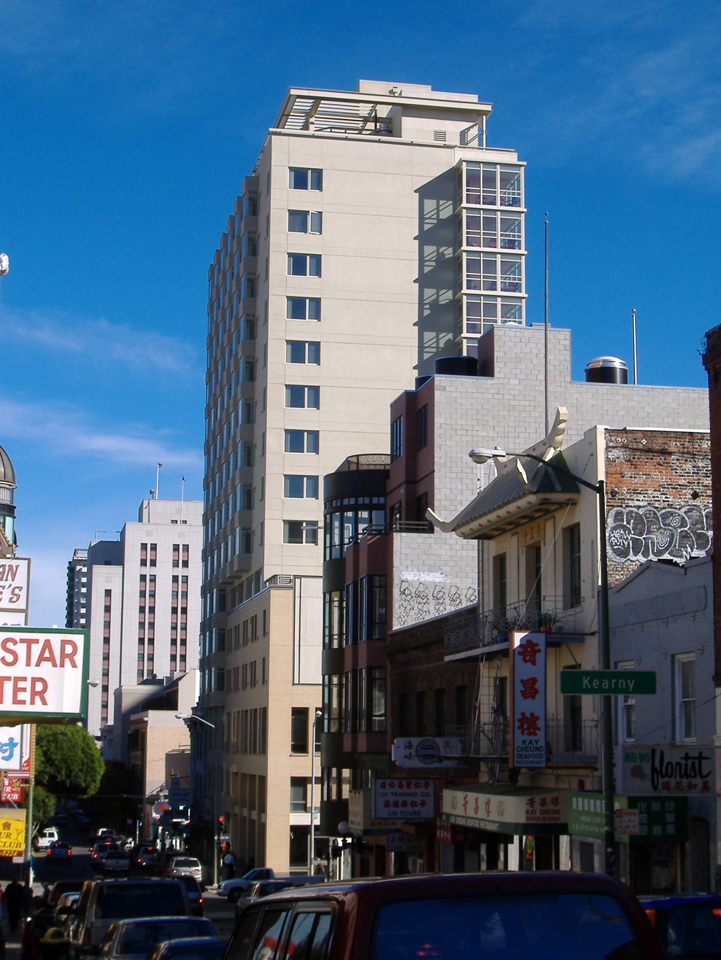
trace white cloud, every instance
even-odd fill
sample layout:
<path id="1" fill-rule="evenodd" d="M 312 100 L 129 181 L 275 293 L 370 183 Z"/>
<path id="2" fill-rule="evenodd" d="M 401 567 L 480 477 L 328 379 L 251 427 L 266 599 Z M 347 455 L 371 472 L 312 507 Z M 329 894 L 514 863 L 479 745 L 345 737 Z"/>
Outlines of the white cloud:
<path id="1" fill-rule="evenodd" d="M 0 421 L 3 425 L 3 437 L 19 438 L 26 444 L 42 445 L 42 449 L 62 458 L 75 458 L 80 455 L 128 465 L 147 465 L 159 461 L 168 466 L 176 466 L 189 470 L 202 470 L 202 457 L 196 449 L 174 448 L 169 437 L 148 426 L 140 425 L 120 431 L 98 429 L 89 423 L 86 416 L 73 408 L 53 402 L 47 405 L 15 402 L 0 397 Z"/>
<path id="2" fill-rule="evenodd" d="M 53 313 L 4 309 L 3 314 L 3 335 L 6 341 L 14 339 L 28 346 L 90 358 L 94 364 L 112 362 L 115 369 L 119 365 L 142 371 L 152 367 L 155 373 L 167 372 L 184 375 L 203 375 L 198 351 L 186 341 L 149 330 L 138 330 L 125 325 L 113 324 L 104 319 L 86 319 L 66 313 Z"/>
<path id="3" fill-rule="evenodd" d="M 197 0 L 129 0 L 119 3 L 113 0 L 4 0 L 0 36 L 0 50 L 28 75 L 50 75 L 54 78 L 82 78 L 96 86 L 112 85 L 116 105 L 108 115 L 109 120 L 131 113 L 162 114 L 187 108 L 187 100 L 201 89 L 211 87 L 229 66 L 217 53 L 240 20 L 241 10 L 232 4 L 218 6 Z"/>
<path id="4" fill-rule="evenodd" d="M 537 96 L 537 109 L 530 108 L 529 141 L 549 156 L 566 163 L 569 150 L 606 162 L 611 158 L 624 163 L 635 161 L 671 180 L 705 172 L 708 181 L 718 181 L 718 151 L 714 150 L 721 132 L 721 74 L 718 51 L 721 46 L 721 26 L 716 5 L 704 0 L 690 6 L 671 0 L 611 0 L 603 4 L 580 4 L 572 0 L 539 0 L 524 11 L 518 21 L 532 56 L 530 65 L 519 64 L 530 100 Z"/>

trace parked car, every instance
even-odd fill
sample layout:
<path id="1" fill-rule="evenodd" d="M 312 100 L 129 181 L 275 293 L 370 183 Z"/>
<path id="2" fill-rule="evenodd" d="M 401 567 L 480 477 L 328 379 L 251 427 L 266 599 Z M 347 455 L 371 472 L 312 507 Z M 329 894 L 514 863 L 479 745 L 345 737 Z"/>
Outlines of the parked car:
<path id="1" fill-rule="evenodd" d="M 80 892 L 85 881 L 78 879 L 64 879 L 55 882 L 51 888 L 48 900 L 49 904 L 53 907 L 57 904 L 62 896 L 67 893 Z"/>
<path id="2" fill-rule="evenodd" d="M 109 849 L 101 859 L 101 864 L 102 868 L 105 873 L 129 873 L 129 862 L 127 854 L 122 849 Z"/>
<path id="3" fill-rule="evenodd" d="M 203 877 L 203 869 L 200 861 L 196 858 L 185 856 L 175 856 L 170 861 L 167 870 L 167 875 L 173 877 L 188 875 L 192 876 L 200 883 Z"/>
<path id="4" fill-rule="evenodd" d="M 104 868 L 106 858 L 109 853 L 117 851 L 117 846 L 111 842 L 106 844 L 100 843 L 94 848 L 91 857 L 91 865 L 94 870 L 103 870 Z"/>
<path id="5" fill-rule="evenodd" d="M 114 921 L 129 918 L 141 918 L 191 915 L 191 905 L 184 885 L 176 880 L 165 880 L 150 878 L 128 878 L 124 879 L 90 880 L 84 884 L 70 935 L 71 944 L 70 948 L 71 956 L 77 959 L 81 953 L 93 952 L 88 949 L 98 946 Z"/>
<path id="6" fill-rule="evenodd" d="M 204 937 L 202 938 L 187 938 L 164 942 L 157 945 L 146 960 L 221 960 L 227 942 L 219 938 Z"/>
<path id="7" fill-rule="evenodd" d="M 56 827 L 52 826 L 43 829 L 35 840 L 35 844 L 38 849 L 48 849 L 52 843 L 59 840 L 59 835 Z"/>
<path id="8" fill-rule="evenodd" d="M 121 920 L 111 925 L 99 945 L 98 955 L 105 960 L 120 958 L 124 960 L 144 960 L 157 944 L 182 938 L 191 938 L 205 937 L 217 939 L 218 935 L 216 929 L 210 920 L 192 917 L 178 917 L 170 915 L 151 918 Z"/>
<path id="9" fill-rule="evenodd" d="M 639 903 L 622 884 L 604 876 L 571 873 L 489 872 L 478 874 L 412 876 L 290 888 L 257 901 L 243 912 L 226 949 L 226 958 L 321 957 L 328 959 L 371 957 L 375 960 L 403 960 L 422 957 L 444 960 L 513 960 L 517 958 L 605 960 L 611 957 L 666 960 L 663 946 Z"/>
<path id="10" fill-rule="evenodd" d="M 46 857 L 46 863 L 62 862 L 69 865 L 72 861 L 72 847 L 68 842 L 58 840 L 53 842 L 47 850 Z"/>
<path id="11" fill-rule="evenodd" d="M 177 878 L 185 887 L 190 901 L 193 916 L 204 916 L 203 900 L 203 889 L 200 883 L 193 877 L 189 875 L 182 875 Z"/>
<path id="12" fill-rule="evenodd" d="M 226 880 L 218 884 L 216 891 L 218 895 L 227 897 L 231 902 L 235 903 L 239 897 L 248 887 L 254 881 L 275 879 L 275 875 L 272 868 L 258 867 L 248 871 L 243 877 Z"/>
<path id="13" fill-rule="evenodd" d="M 237 920 L 245 909 L 257 900 L 273 893 L 277 893 L 294 885 L 290 879 L 283 880 L 254 881 L 247 890 L 242 893 L 236 901 L 235 914 Z"/>
<path id="14" fill-rule="evenodd" d="M 639 898 L 641 905 L 645 910 L 672 960 L 690 957 L 721 958 L 721 895 L 713 894 L 681 894 L 683 895 L 645 896 Z"/>
<path id="15" fill-rule="evenodd" d="M 132 850 L 130 856 L 131 867 L 148 872 L 154 869 L 158 858 L 158 850 L 151 844 L 138 844 Z"/>

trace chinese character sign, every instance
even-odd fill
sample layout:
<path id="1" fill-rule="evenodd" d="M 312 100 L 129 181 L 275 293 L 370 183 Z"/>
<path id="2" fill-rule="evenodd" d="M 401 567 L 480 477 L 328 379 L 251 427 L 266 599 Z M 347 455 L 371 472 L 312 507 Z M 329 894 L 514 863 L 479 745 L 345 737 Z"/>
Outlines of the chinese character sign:
<path id="1" fill-rule="evenodd" d="M 434 817 L 434 780 L 428 779 L 387 778 L 375 781 L 375 819 L 426 819 Z"/>
<path id="2" fill-rule="evenodd" d="M 509 738 L 510 754 L 510 767 L 543 767 L 546 763 L 546 637 L 544 633 L 529 633 L 513 632 L 511 636 L 510 677 L 511 695 L 511 725 Z"/>

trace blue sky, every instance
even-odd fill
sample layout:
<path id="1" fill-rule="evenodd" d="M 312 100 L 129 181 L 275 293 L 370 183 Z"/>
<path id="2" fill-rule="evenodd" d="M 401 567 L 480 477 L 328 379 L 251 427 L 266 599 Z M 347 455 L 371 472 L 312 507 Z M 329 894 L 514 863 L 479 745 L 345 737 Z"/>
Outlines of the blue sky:
<path id="1" fill-rule="evenodd" d="M 162 461 L 160 496 L 179 496 L 181 474 L 186 474 L 185 498 L 201 498 L 207 269 L 245 174 L 249 172 L 289 85 L 353 90 L 359 78 L 431 84 L 434 89 L 475 93 L 493 104 L 488 143 L 516 149 L 526 163 L 529 323 L 543 320 L 543 220 L 548 210 L 550 225 L 550 318 L 553 325 L 571 328 L 575 379 L 590 358 L 610 352 L 631 362 L 630 309 L 637 308 L 639 380 L 653 384 L 705 386 L 698 344 L 716 322 L 721 281 L 717 239 L 721 206 L 721 20 L 717 2 L 520 0 L 373 3 L 168 0 L 2 0 L 0 16 L 0 250 L 10 255 L 11 271 L 0 283 L 0 326 L 4 375 L 0 389 L 0 441 L 16 464 L 19 552 L 32 557 L 31 623 L 64 623 L 65 566 L 75 547 L 85 547 L 97 530 L 112 538 L 155 484 L 155 460 Z"/>

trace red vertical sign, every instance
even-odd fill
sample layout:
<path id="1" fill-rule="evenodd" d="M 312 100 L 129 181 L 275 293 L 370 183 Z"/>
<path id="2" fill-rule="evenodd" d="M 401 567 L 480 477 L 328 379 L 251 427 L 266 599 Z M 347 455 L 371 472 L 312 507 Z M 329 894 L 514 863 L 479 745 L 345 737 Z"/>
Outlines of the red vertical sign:
<path id="1" fill-rule="evenodd" d="M 509 667 L 511 698 L 510 708 L 509 763 L 510 767 L 544 767 L 546 763 L 546 635 L 542 633 L 511 632 Z"/>

